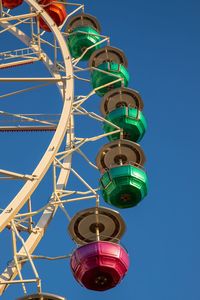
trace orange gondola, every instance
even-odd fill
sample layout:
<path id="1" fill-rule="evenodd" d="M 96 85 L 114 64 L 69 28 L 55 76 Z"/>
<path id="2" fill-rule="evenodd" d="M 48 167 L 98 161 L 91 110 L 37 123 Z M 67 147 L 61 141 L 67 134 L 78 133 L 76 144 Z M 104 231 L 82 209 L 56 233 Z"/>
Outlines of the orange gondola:
<path id="1" fill-rule="evenodd" d="M 44 8 L 56 24 L 58 26 L 62 25 L 67 15 L 66 10 L 64 5 L 60 3 L 54 3 L 54 1 L 50 0 L 43 0 L 39 2 L 41 3 L 40 4 L 44 6 Z M 41 17 L 40 17 L 39 20 L 39 25 L 42 30 L 49 31 L 50 33 L 51 29 Z"/>

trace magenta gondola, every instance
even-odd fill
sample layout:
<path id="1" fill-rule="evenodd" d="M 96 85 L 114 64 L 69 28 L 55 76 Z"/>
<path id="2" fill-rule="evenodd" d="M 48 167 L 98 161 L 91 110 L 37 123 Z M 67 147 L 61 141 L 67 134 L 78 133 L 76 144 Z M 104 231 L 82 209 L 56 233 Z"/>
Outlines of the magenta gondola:
<path id="1" fill-rule="evenodd" d="M 71 268 L 73 272 L 75 279 L 82 285 L 88 289 L 98 291 L 104 291 L 112 288 L 118 285 L 128 271 L 129 263 L 129 257 L 125 249 L 120 245 L 115 243 L 99 241 L 97 242 L 90 243 L 76 249 L 72 255 L 71 260 Z"/>

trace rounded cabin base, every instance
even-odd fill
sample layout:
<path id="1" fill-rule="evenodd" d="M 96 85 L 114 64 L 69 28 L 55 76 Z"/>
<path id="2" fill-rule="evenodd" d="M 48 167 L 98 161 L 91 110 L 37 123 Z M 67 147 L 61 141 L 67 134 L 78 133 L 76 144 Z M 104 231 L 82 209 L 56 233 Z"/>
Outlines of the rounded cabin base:
<path id="1" fill-rule="evenodd" d="M 98 66 L 99 71 L 97 70 L 93 70 L 91 76 L 93 89 L 95 89 L 110 83 L 110 85 L 105 87 L 103 87 L 96 91 L 96 92 L 99 96 L 103 96 L 109 91 L 112 89 L 118 88 L 122 86 L 128 87 L 129 78 L 129 74 L 127 70 L 123 65 L 112 62 L 106 62 Z M 117 80 L 118 79 L 123 79 L 123 80 L 116 82 L 112 84 L 112 82 Z M 100 72 L 102 71 L 100 70 L 107 72 L 107 73 Z"/>
<path id="2" fill-rule="evenodd" d="M 104 200 L 111 205 L 115 206 L 115 207 L 123 209 L 133 207 L 137 205 L 147 194 L 148 190 L 148 181 L 146 173 L 143 170 L 131 165 L 126 165 L 117 167 L 111 169 L 104 174 L 100 180 L 100 186 Z"/>
<path id="3" fill-rule="evenodd" d="M 90 243 L 76 249 L 72 255 L 71 260 L 71 268 L 75 278 L 79 283 L 88 289 L 98 291 L 104 291 L 115 287 L 123 278 L 128 270 L 129 264 L 129 258 L 127 252 L 118 244 L 113 243 L 109 242 L 104 242 L 100 241 L 98 242 Z"/>

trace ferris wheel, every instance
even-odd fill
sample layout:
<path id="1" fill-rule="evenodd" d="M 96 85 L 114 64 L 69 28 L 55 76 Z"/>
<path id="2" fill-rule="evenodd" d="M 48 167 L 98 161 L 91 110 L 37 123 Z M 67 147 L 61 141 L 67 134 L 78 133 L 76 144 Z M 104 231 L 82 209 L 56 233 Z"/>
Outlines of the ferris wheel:
<path id="1" fill-rule="evenodd" d="M 10 139 L 15 137 L 14 145 L 20 143 L 25 149 L 24 134 L 35 135 L 39 134 L 38 143 L 43 143 L 43 136 L 48 135 L 42 154 L 35 155 L 35 162 L 30 164 L 29 154 L 21 153 L 22 159 L 29 161 L 28 173 L 22 170 L 23 165 L 18 156 L 13 168 L 0 169 L 0 177 L 2 184 L 6 185 L 8 200 L 1 202 L 0 231 L 4 239 L 10 237 L 11 243 L 12 260 L 8 257 L 0 276 L 0 295 L 6 293 L 7 288 L 17 284 L 22 286 L 21 294 L 19 290 L 18 300 L 60 300 L 66 299 L 61 296 L 54 295 L 53 291 L 43 292 L 41 277 L 34 261 L 42 259 L 50 260 L 69 259 L 73 276 L 82 286 L 90 290 L 103 291 L 113 288 L 118 285 L 127 273 L 129 266 L 129 257 L 127 251 L 120 242 L 126 228 L 125 222 L 117 210 L 134 208 L 148 193 L 148 179 L 144 168 L 145 154 L 138 143 L 144 136 L 147 125 L 143 110 L 143 100 L 137 91 L 128 87 L 129 83 L 128 63 L 124 52 L 110 44 L 110 38 L 102 34 L 100 25 L 96 17 L 86 13 L 82 4 L 52 0 L 0 0 L 0 36 L 6 46 L 7 33 L 13 36 L 13 45 L 0 52 L 0 68 L 1 74 L 0 83 L 6 86 L 0 96 L 3 108 L 0 112 L 0 133 L 4 135 L 9 134 Z M 68 222 L 68 233 L 76 247 L 69 255 L 54 257 L 43 255 L 36 255 L 35 252 L 44 236 L 52 220 L 56 219 L 58 210 L 62 212 Z M 41 103 L 49 98 L 49 90 L 53 97 L 61 98 L 60 111 L 44 107 L 45 112 L 38 111 Z M 85 167 L 75 170 L 76 163 L 73 159 L 77 154 L 99 179 L 94 187 L 94 180 L 86 175 L 87 171 Z M 46 179 L 51 182 L 47 199 L 41 200 L 40 187 Z M 91 99 L 94 95 L 100 98 L 101 105 L 98 113 L 89 110 Z M 23 271 L 26 264 L 31 266 L 32 278 L 25 278 Z M 93 124 L 83 136 L 84 127 L 83 118 L 91 120 Z M 95 143 L 101 146 L 92 162 L 91 154 L 95 151 L 88 151 Z M 28 102 L 24 96 L 34 92 L 36 102 L 33 104 Z M 17 111 L 18 104 L 13 106 L 8 101 L 14 98 L 21 103 L 22 112 Z M 78 185 L 69 184 L 71 175 L 85 188 L 80 190 Z M 35 286 L 35 293 L 29 294 L 27 287 L 30 283 Z M 102 125 L 99 135 L 93 129 L 98 124 Z M 52 85 L 58 87 L 59 95 L 53 94 Z M 30 151 L 38 152 L 34 141 Z M 84 209 L 77 209 L 79 203 L 86 203 Z M 76 135 L 79 127 L 81 136 Z M 69 210 L 76 203 L 76 209 Z M 19 182 L 16 186 L 13 182 Z M 40 71 L 42 65 L 44 70 Z M 23 111 L 29 109 L 28 113 Z"/>

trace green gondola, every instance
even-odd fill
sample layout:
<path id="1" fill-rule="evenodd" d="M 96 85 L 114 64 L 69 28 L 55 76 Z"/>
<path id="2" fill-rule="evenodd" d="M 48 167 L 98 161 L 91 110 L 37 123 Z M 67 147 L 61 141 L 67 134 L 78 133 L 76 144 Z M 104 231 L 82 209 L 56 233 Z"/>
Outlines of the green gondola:
<path id="1" fill-rule="evenodd" d="M 100 96 L 104 96 L 109 90 L 117 88 L 124 86 L 127 87 L 129 82 L 129 74 L 126 68 L 122 65 L 112 62 L 106 62 L 98 66 L 99 71 L 98 69 L 93 71 L 91 76 L 93 89 L 96 89 L 104 85 L 111 83 L 110 85 L 99 89 L 95 92 Z M 118 79 L 123 79 L 119 81 L 112 84 L 112 82 L 116 81 Z"/>
<path id="2" fill-rule="evenodd" d="M 91 80 L 93 88 L 99 96 L 103 96 L 109 91 L 121 87 L 127 87 L 129 82 L 129 74 L 127 70 L 128 63 L 123 51 L 117 48 L 109 46 L 99 49 L 94 52 L 90 58 L 89 62 L 89 66 L 91 69 Z"/>
<path id="3" fill-rule="evenodd" d="M 126 165 L 122 166 L 116 167 L 109 170 L 101 177 L 100 182 L 100 186 L 104 200 L 108 203 L 118 208 L 124 209 L 136 206 L 147 194 L 148 190 L 148 181 L 147 176 L 144 170 L 138 168 L 132 165 Z"/>
<path id="4" fill-rule="evenodd" d="M 94 16 L 87 14 L 82 13 L 82 14 L 75 15 L 75 16 L 69 19 L 69 23 L 67 25 L 66 32 L 69 34 L 67 42 L 70 52 L 73 58 L 77 58 L 81 57 L 84 52 L 85 52 L 84 56 L 80 59 L 83 60 L 88 60 L 94 51 L 100 48 L 100 44 L 98 44 L 101 40 L 100 33 L 101 29 L 99 24 L 97 20 Z M 84 51 L 88 49 L 86 52 Z"/>
<path id="5" fill-rule="evenodd" d="M 106 116 L 106 120 L 107 120 L 112 123 L 123 129 L 123 138 L 129 140 L 136 142 L 139 142 L 145 134 L 147 126 L 147 123 L 143 113 L 137 109 L 135 108 L 124 107 L 126 106 L 115 109 Z M 103 129 L 105 133 L 108 133 L 114 131 L 115 129 L 113 126 L 105 122 L 104 123 Z M 114 133 L 116 134 L 109 135 L 108 138 L 111 142 L 120 138 L 120 133 Z"/>
<path id="6" fill-rule="evenodd" d="M 88 50 L 82 58 L 82 60 L 88 60 L 94 51 L 100 48 L 100 44 L 96 45 L 101 39 L 99 34 L 97 31 L 90 27 L 79 27 L 75 29 L 74 29 L 68 39 L 68 46 L 71 54 L 73 58 L 79 58 L 87 48 L 92 47 L 92 48 Z"/>

